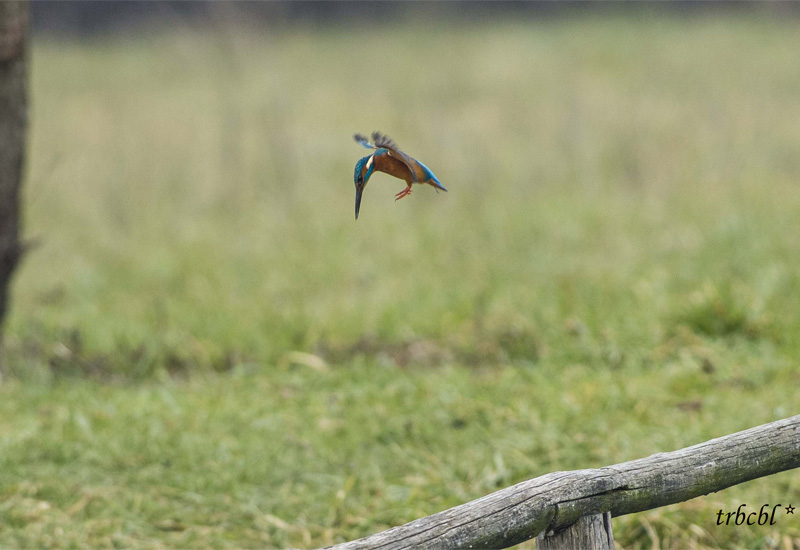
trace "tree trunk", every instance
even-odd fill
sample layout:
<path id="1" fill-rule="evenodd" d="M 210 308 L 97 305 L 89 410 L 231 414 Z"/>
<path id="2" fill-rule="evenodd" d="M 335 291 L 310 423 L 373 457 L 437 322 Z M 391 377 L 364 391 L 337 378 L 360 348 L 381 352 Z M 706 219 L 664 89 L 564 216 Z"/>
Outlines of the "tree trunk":
<path id="1" fill-rule="evenodd" d="M 20 196 L 27 127 L 26 53 L 29 5 L 26 0 L 5 0 L 0 3 L 0 344 L 2 344 L 2 324 L 9 305 L 9 285 L 23 250 L 20 240 Z"/>

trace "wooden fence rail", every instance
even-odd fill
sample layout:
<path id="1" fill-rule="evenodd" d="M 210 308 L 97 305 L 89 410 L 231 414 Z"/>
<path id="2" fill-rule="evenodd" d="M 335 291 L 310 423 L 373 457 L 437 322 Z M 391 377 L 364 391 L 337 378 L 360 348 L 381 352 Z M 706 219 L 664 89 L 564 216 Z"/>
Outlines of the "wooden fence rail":
<path id="1" fill-rule="evenodd" d="M 678 450 L 601 468 L 552 473 L 516 484 L 473 501 L 358 540 L 331 547 L 336 550 L 506 548 L 538 536 L 537 547 L 570 548 L 569 540 L 575 540 L 591 531 L 598 540 L 597 548 L 614 548 L 609 517 L 643 511 L 687 500 L 754 479 L 794 468 L 800 467 L 800 415 L 798 415 Z"/>

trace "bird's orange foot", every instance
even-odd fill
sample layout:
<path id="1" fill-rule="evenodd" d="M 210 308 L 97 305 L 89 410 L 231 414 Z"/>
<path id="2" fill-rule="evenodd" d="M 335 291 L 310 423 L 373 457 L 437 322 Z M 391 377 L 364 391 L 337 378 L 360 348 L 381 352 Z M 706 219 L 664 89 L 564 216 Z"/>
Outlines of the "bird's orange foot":
<path id="1" fill-rule="evenodd" d="M 395 195 L 395 200 L 398 200 L 405 197 L 411 193 L 411 188 L 410 186 Z"/>

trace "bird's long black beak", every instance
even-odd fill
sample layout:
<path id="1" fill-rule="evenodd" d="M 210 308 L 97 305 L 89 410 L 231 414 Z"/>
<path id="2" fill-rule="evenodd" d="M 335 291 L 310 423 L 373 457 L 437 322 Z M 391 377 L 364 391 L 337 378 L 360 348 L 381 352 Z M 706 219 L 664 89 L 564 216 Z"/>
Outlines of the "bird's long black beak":
<path id="1" fill-rule="evenodd" d="M 361 188 L 357 188 L 356 190 L 355 209 L 355 218 L 357 221 L 359 214 L 361 201 L 363 189 L 363 187 Z"/>

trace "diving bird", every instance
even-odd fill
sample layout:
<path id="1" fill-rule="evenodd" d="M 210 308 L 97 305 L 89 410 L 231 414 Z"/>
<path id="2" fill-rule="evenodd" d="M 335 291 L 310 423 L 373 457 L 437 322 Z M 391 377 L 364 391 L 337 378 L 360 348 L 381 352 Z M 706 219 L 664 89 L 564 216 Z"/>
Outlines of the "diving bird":
<path id="1" fill-rule="evenodd" d="M 372 143 L 363 134 L 354 134 L 354 140 L 366 148 L 376 150 L 371 154 L 362 158 L 356 163 L 354 177 L 354 181 L 356 189 L 355 218 L 358 219 L 362 195 L 364 189 L 374 171 L 380 171 L 405 181 L 407 186 L 405 189 L 395 195 L 396 201 L 410 194 L 412 184 L 429 184 L 437 190 L 447 191 L 428 167 L 401 151 L 392 139 L 375 131 L 372 135 Z"/>

